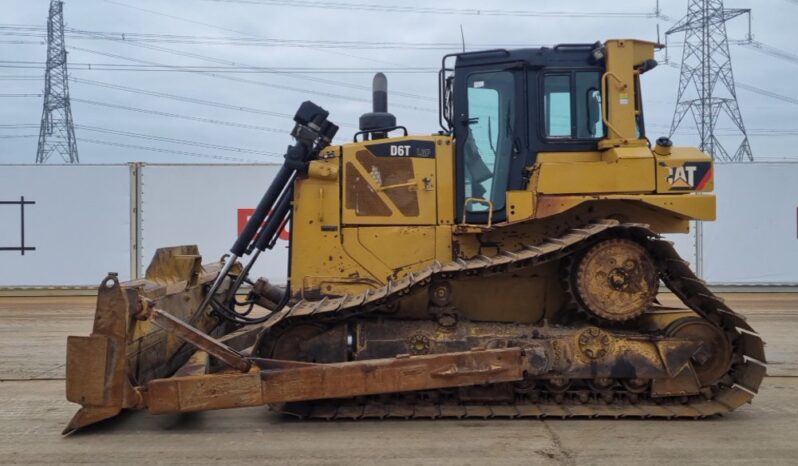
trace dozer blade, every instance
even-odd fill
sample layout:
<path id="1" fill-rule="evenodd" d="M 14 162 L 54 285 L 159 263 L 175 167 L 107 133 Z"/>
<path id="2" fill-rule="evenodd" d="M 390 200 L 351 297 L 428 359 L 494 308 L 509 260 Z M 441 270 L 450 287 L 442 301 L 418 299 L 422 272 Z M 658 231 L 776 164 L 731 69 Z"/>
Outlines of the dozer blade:
<path id="1" fill-rule="evenodd" d="M 153 414 L 175 413 L 300 401 L 516 381 L 522 379 L 529 363 L 522 348 L 487 349 L 419 356 L 402 355 L 392 358 L 325 364 L 255 358 L 227 345 L 235 329 L 220 327 L 216 318 L 197 311 L 205 293 L 205 285 L 215 280 L 224 264 L 219 263 L 201 266 L 196 246 L 159 249 L 143 280 L 120 283 L 113 273 L 100 284 L 93 330 L 89 337 L 69 337 L 67 345 L 67 399 L 82 406 L 62 433 L 66 434 L 117 415 L 124 409 L 146 409 Z M 211 357 L 222 367 L 209 370 Z M 218 293 L 227 293 L 228 284 L 219 288 Z M 228 338 L 218 339 L 211 335 L 227 334 Z M 241 269 L 232 269 L 233 276 Z"/>
<path id="2" fill-rule="evenodd" d="M 115 274 L 108 275 L 99 286 L 93 330 L 89 337 L 69 336 L 67 343 L 66 374 L 66 398 L 82 406 L 65 429 L 64 434 L 117 415 L 122 409 L 142 407 L 141 387 L 151 380 L 172 375 L 185 364 L 197 349 L 179 337 L 164 330 L 153 320 L 146 320 L 142 314 L 144 305 L 167 309 L 172 319 L 191 323 L 193 327 L 206 334 L 213 332 L 219 324 L 217 319 L 206 314 L 197 315 L 196 311 L 204 296 L 205 285 L 216 278 L 223 264 L 219 262 L 203 265 L 196 245 L 158 249 L 143 279 L 120 283 Z M 220 293 L 226 292 L 226 287 L 221 287 Z"/>

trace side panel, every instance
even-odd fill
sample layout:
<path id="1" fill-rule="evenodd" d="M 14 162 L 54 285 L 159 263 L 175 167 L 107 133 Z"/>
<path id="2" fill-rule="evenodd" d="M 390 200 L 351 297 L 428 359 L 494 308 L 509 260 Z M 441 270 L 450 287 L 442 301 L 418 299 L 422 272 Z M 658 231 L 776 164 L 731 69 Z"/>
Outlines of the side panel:
<path id="1" fill-rule="evenodd" d="M 407 272 L 425 267 L 435 259 L 436 250 L 435 233 L 435 227 L 367 227 L 343 228 L 344 248 L 349 255 L 384 284 L 389 279 L 397 279 L 407 274 Z"/>
<path id="2" fill-rule="evenodd" d="M 433 225 L 437 223 L 435 158 L 437 149 L 435 137 L 404 137 L 373 141 L 344 146 L 343 157 L 343 207 L 342 224 L 347 225 Z"/>
<path id="3" fill-rule="evenodd" d="M 366 288 L 379 286 L 380 282 L 345 251 L 343 245 L 343 234 L 340 223 L 340 170 L 339 172 L 340 157 L 312 163 L 333 168 L 339 176 L 328 178 L 304 177 L 298 180 L 295 189 L 294 206 L 292 222 L 292 236 L 291 279 L 292 292 L 310 297 L 319 293 L 337 294 L 356 293 L 362 291 Z M 311 173 L 318 171 L 311 167 Z"/>
<path id="4" fill-rule="evenodd" d="M 654 176 L 654 160 L 651 151 L 647 148 L 629 147 L 631 148 L 612 149 L 603 153 L 586 153 L 576 159 L 572 153 L 559 162 L 557 153 L 539 154 L 537 192 L 544 194 L 617 193 L 636 193 L 653 192 L 656 188 Z"/>
<path id="5" fill-rule="evenodd" d="M 447 261 L 451 259 L 451 225 L 453 221 L 452 150 L 451 138 L 437 136 L 395 138 L 345 145 L 340 148 L 340 156 L 314 162 L 309 176 L 299 180 L 295 197 L 293 226 L 292 285 L 294 292 L 302 291 L 303 295 L 324 294 L 351 294 L 375 287 L 424 267 L 436 259 Z M 436 171 L 442 165 L 445 187 L 438 191 Z M 321 165 L 335 166 L 338 176 L 326 177 L 319 175 L 331 171 L 320 169 Z M 439 221 L 447 226 L 437 227 Z"/>

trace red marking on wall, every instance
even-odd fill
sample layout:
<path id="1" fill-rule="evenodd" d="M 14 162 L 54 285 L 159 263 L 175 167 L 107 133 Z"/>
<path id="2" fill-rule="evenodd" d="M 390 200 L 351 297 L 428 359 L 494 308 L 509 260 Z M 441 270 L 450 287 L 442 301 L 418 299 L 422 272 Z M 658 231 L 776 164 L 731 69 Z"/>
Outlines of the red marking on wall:
<path id="1" fill-rule="evenodd" d="M 240 234 L 243 230 L 250 217 L 251 217 L 255 210 L 250 208 L 238 208 L 237 211 L 237 233 Z M 289 241 L 289 233 L 286 227 L 281 230 L 278 236 L 280 240 Z"/>

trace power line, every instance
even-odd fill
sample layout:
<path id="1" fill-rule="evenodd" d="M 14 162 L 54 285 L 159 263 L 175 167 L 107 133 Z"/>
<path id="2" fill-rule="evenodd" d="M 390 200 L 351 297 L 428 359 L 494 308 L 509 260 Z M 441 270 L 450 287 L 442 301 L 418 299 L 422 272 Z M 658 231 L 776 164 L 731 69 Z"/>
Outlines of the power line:
<path id="1" fill-rule="evenodd" d="M 179 114 L 170 112 L 166 112 L 108 103 L 85 99 L 73 98 L 71 101 L 97 106 L 139 113 L 148 114 L 192 121 L 222 126 L 261 131 L 285 135 L 289 133 L 289 129 L 263 126 L 201 117 Z M 343 141 L 336 137 L 333 142 Z"/>
<path id="2" fill-rule="evenodd" d="M 643 12 L 573 11 L 542 11 L 520 10 L 477 9 L 447 8 L 358 3 L 298 0 L 206 0 L 221 3 L 231 3 L 282 6 L 290 7 L 364 11 L 372 11 L 396 13 L 451 15 L 495 16 L 536 17 L 574 18 L 656 18 L 659 14 L 655 12 L 647 13 Z"/>
<path id="3" fill-rule="evenodd" d="M 798 65 L 798 55 L 789 52 L 756 40 L 748 39 L 738 39 L 736 40 L 728 40 L 729 44 L 743 46 L 758 53 L 793 63 Z M 682 42 L 668 42 L 668 47 L 681 47 L 685 44 Z"/>
<path id="4" fill-rule="evenodd" d="M 276 47 L 325 48 L 360 49 L 410 49 L 433 50 L 452 50 L 461 48 L 461 42 L 421 42 L 399 41 L 343 41 L 328 39 L 313 40 L 309 39 L 290 39 L 189 35 L 182 35 L 150 33 L 91 31 L 67 28 L 66 32 L 71 39 L 84 40 L 109 40 L 140 43 L 164 43 L 200 45 L 251 46 Z M 552 44 L 526 43 L 481 43 L 470 44 L 471 48 L 479 49 L 544 47 Z M 18 32 L 14 31 L 4 32 L 4 26 L 0 25 L 0 35 L 28 37 L 44 37 L 44 33 L 32 32 Z"/>
<path id="5" fill-rule="evenodd" d="M 39 81 L 43 79 L 42 76 L 30 76 L 8 75 L 3 75 L 5 76 L 0 75 L 0 80 L 17 81 L 21 81 L 34 80 Z"/>
<path id="6" fill-rule="evenodd" d="M 793 63 L 798 65 L 798 55 L 796 55 L 761 42 L 753 40 L 745 44 L 755 51 L 773 57 Z"/>
<path id="7" fill-rule="evenodd" d="M 193 157 L 240 162 L 250 162 L 261 163 L 264 161 L 244 158 L 203 154 L 199 153 L 176 150 L 122 143 L 80 137 L 82 143 L 100 144 L 109 146 L 142 150 L 164 153 L 168 153 Z"/>
<path id="8" fill-rule="evenodd" d="M 28 135 L 0 135 L 0 139 L 6 139 L 25 138 L 38 138 L 38 134 L 30 134 Z"/>
<path id="9" fill-rule="evenodd" d="M 34 41 L 12 40 L 0 40 L 0 44 L 15 45 L 31 45 L 33 44 L 38 45 L 42 45 L 46 43 L 44 40 L 38 41 Z"/>
<path id="10" fill-rule="evenodd" d="M 145 48 L 162 52 L 201 60 L 218 64 L 235 65 L 248 65 L 199 54 L 145 44 L 139 44 L 121 41 L 126 44 Z M 296 73 L 290 73 L 291 78 L 299 79 L 342 87 L 365 90 L 371 92 L 371 87 L 360 85 L 334 80 L 308 76 Z M 392 95 L 425 100 L 430 100 L 425 96 L 421 96 L 401 91 L 393 91 Z"/>
<path id="11" fill-rule="evenodd" d="M 735 82 L 736 86 L 741 89 L 761 95 L 773 98 L 783 102 L 786 102 L 798 105 L 798 99 L 766 90 L 750 85 L 738 82 Z"/>
<path id="12" fill-rule="evenodd" d="M 134 138 L 206 148 L 255 155 L 261 155 L 269 157 L 279 157 L 282 155 L 272 152 L 264 152 L 250 149 L 212 144 L 189 140 L 169 138 L 147 134 L 130 132 L 79 124 L 74 126 L 81 130 Z M 127 144 L 110 141 L 101 141 L 79 137 L 80 142 L 89 142 L 148 150 L 162 152 L 167 152 L 185 155 L 225 160 L 244 161 L 253 161 L 252 159 L 248 159 L 225 156 L 202 154 L 162 148 L 135 146 Z M 13 129 L 38 128 L 37 124 L 5 124 L 0 126 L 0 129 Z M 0 136 L 0 138 L 16 138 L 29 137 L 26 135 L 12 135 L 8 136 Z M 38 137 L 36 134 L 31 137 Z"/>
<path id="13" fill-rule="evenodd" d="M 39 124 L 0 124 L 0 129 L 16 129 L 35 128 L 39 128 Z"/>
<path id="14" fill-rule="evenodd" d="M 140 64 L 135 65 L 108 63 L 70 62 L 70 67 L 73 71 L 77 70 L 100 71 L 152 71 L 156 72 L 233 73 L 282 74 L 288 74 L 300 72 L 305 73 L 334 74 L 357 74 L 382 72 L 391 73 L 437 73 L 439 68 L 427 67 L 397 68 L 390 69 L 380 68 L 309 67 L 266 67 L 239 65 L 231 66 L 183 65 Z M 0 68 L 43 69 L 44 62 L 28 61 L 0 61 Z M 78 47 L 70 46 L 70 49 L 120 58 L 128 60 L 140 61 L 140 60 Z M 427 100 L 431 99 L 427 96 L 416 96 Z M 267 83 L 260 83 L 269 86 L 278 86 Z M 350 99 L 356 99 L 349 96 L 341 96 Z"/>
<path id="15" fill-rule="evenodd" d="M 304 94 L 312 94 L 326 97 L 335 98 L 351 101 L 371 102 L 370 99 L 356 97 L 313 90 L 257 81 L 233 76 L 221 75 L 205 71 L 188 71 L 188 72 L 211 76 L 220 79 L 278 89 L 287 90 Z M 172 67 L 173 65 L 142 60 L 115 54 L 78 47 L 69 47 L 71 49 L 134 62 L 165 67 Z M 436 113 L 437 109 L 434 109 L 402 104 L 394 104 L 394 106 L 424 112 Z"/>
<path id="16" fill-rule="evenodd" d="M 174 100 L 189 103 L 251 113 L 286 118 L 293 118 L 294 115 L 249 107 L 234 105 L 189 97 L 166 93 L 125 86 L 87 79 L 71 77 L 70 81 L 77 83 L 117 90 L 138 94 Z"/>
<path id="17" fill-rule="evenodd" d="M 188 103 L 243 112 L 292 119 L 294 115 L 244 106 L 238 106 L 225 103 L 212 101 L 190 97 L 167 93 L 125 86 L 94 80 L 71 77 L 70 81 L 77 83 L 127 92 L 137 94 L 167 99 Z M 342 124 L 341 127 L 355 128 L 354 126 Z"/>
<path id="18" fill-rule="evenodd" d="M 204 36 L 179 35 L 167 34 L 90 31 L 69 28 L 65 29 L 72 38 L 95 40 L 111 40 L 129 43 L 141 42 L 189 44 L 196 45 L 233 45 L 287 47 L 320 48 L 384 49 L 454 50 L 459 48 L 462 44 L 453 42 L 400 42 L 354 41 L 317 40 Z M 763 54 L 793 62 L 798 64 L 798 56 L 759 41 L 751 40 L 729 40 L 730 43 L 747 46 Z M 520 44 L 473 44 L 474 49 L 543 47 L 551 44 L 536 44 L 522 43 Z M 46 37 L 43 32 L 39 33 L 13 31 L 20 26 L 0 26 L 0 35 L 39 37 Z M 314 71 L 301 69 L 281 71 L 275 68 L 276 72 L 293 73 Z M 24 27 L 25 31 L 33 29 L 44 31 L 42 27 Z M 259 68 L 263 72 L 269 68 L 252 66 L 243 68 Z M 668 43 L 673 47 L 684 45 L 681 43 Z M 161 49 L 170 53 L 177 53 L 178 51 L 167 49 Z M 31 44 L 42 44 L 44 41 L 30 41 Z M 8 41 L 4 43 L 25 43 L 22 41 Z M 329 84 L 348 84 L 334 81 Z M 406 68 L 389 71 L 400 72 Z M 11 32 L 1 32 L 5 29 L 11 29 Z M 345 68 L 336 71 L 343 74 Z M 361 71 L 353 70 L 355 74 Z M 196 53 L 191 55 L 199 57 Z"/>
<path id="19" fill-rule="evenodd" d="M 798 104 L 798 99 L 788 96 L 763 89 L 737 81 L 733 81 L 736 87 L 754 93 L 772 98 L 787 103 Z M 667 65 L 672 68 L 679 69 L 679 65 L 672 62 L 668 62 Z"/>
<path id="20" fill-rule="evenodd" d="M 287 134 L 289 130 L 283 129 L 242 123 L 192 116 L 153 110 L 114 104 L 85 99 L 72 98 L 72 101 L 97 106 L 134 112 L 187 120 L 217 125 L 262 131 L 283 134 Z"/>
<path id="21" fill-rule="evenodd" d="M 18 94 L 0 94 L 0 98 L 23 98 L 38 97 L 42 97 L 42 94 L 22 93 Z"/>
<path id="22" fill-rule="evenodd" d="M 261 155 L 271 157 L 279 157 L 282 155 L 272 152 L 267 152 L 238 147 L 213 144 L 189 140 L 170 138 L 146 134 L 111 129 L 84 125 L 80 125 L 76 124 L 75 127 L 82 130 L 101 133 L 130 137 L 140 139 L 171 143 L 211 149 L 255 155 Z"/>
<path id="23" fill-rule="evenodd" d="M 227 28 L 213 24 L 190 19 L 183 16 L 177 16 L 128 4 L 120 1 L 110 0 L 103 0 L 108 3 L 148 13 L 192 24 L 200 25 L 211 28 L 228 32 L 232 32 L 238 34 L 250 37 L 259 37 L 248 32 L 244 32 L 233 29 Z M 402 66 L 403 64 L 382 60 L 354 55 L 338 51 L 334 51 L 325 49 L 312 49 L 335 55 L 344 56 L 361 60 L 393 65 Z"/>

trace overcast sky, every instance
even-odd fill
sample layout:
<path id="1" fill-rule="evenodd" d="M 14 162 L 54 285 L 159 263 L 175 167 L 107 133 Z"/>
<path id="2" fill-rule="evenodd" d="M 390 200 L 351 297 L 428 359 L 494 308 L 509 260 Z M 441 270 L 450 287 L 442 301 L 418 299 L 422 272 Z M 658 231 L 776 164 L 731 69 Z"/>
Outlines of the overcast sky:
<path id="1" fill-rule="evenodd" d="M 118 33 L 103 40 L 92 34 L 66 36 L 70 64 L 72 108 L 81 163 L 123 163 L 131 161 L 189 163 L 239 161 L 280 161 L 270 154 L 281 153 L 290 142 L 291 116 L 301 101 L 311 99 L 331 112 L 330 119 L 342 126 L 338 140 L 350 141 L 359 115 L 370 110 L 370 85 L 373 71 L 387 70 L 390 110 L 415 134 L 433 133 L 437 126 L 437 70 L 443 53 L 458 51 L 411 48 L 363 48 L 363 43 L 385 42 L 459 44 L 462 24 L 467 48 L 584 42 L 628 37 L 655 40 L 658 23 L 663 32 L 684 14 L 689 0 L 661 0 L 662 13 L 669 18 L 621 17 L 552 17 L 404 11 L 382 11 L 378 8 L 315 8 L 316 1 L 224 0 L 67 0 L 64 7 L 66 26 L 74 30 Z M 761 43 L 787 52 L 796 60 L 777 58 L 749 45 L 731 45 L 736 82 L 794 99 L 775 98 L 738 88 L 739 101 L 755 157 L 764 160 L 798 157 L 798 103 L 794 77 L 798 71 L 797 30 L 798 0 L 726 1 L 726 7 L 753 7 L 753 37 Z M 0 0 L 0 163 L 34 163 L 42 98 L 28 95 L 42 93 L 46 44 L 37 31 L 23 32 L 6 26 L 45 26 L 49 0 Z M 440 0 L 436 2 L 401 2 L 381 0 L 338 0 L 334 3 L 466 9 L 654 13 L 655 0 L 625 1 L 625 10 L 618 10 L 620 2 L 604 0 L 512 1 Z M 663 65 L 644 76 L 644 100 L 649 137 L 667 134 L 675 103 L 679 69 Z M 292 73 L 230 72 L 235 65 L 278 68 L 316 68 Z M 676 145 L 696 145 L 695 129 L 687 121 L 674 137 Z M 742 16 L 729 24 L 729 39 L 744 39 L 748 21 Z M 153 64 L 196 67 L 193 72 L 153 69 Z M 735 138 L 724 138 L 727 150 L 732 153 L 740 142 Z M 344 47 L 332 48 L 324 41 L 354 41 Z M 193 36 L 191 44 L 184 37 L 164 43 L 164 35 Z M 681 48 L 670 48 L 671 60 L 680 61 Z M 155 34 L 158 41 L 140 42 L 141 34 Z M 218 38 L 245 38 L 242 46 Z M 726 119 L 718 126 L 730 129 L 731 123 Z M 670 40 L 682 41 L 680 34 Z"/>

